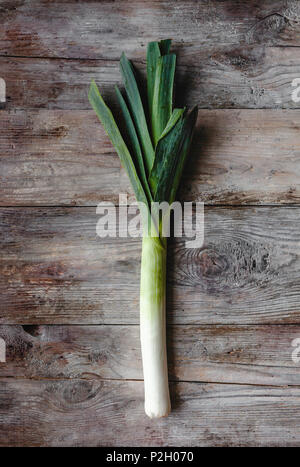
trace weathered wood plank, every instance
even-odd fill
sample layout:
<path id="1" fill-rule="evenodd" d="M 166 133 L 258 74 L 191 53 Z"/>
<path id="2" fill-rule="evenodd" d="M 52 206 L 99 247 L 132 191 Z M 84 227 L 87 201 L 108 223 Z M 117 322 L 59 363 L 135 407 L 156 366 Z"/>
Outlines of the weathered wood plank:
<path id="1" fill-rule="evenodd" d="M 93 111 L 32 110 L 34 111 L 0 111 L 0 155 L 1 172 L 0 205 L 95 205 L 103 199 L 118 202 L 119 193 L 131 192 L 125 171 L 121 170 L 119 160 Z M 182 185 L 181 198 L 187 201 L 200 200 L 209 203 L 235 204 L 296 203 L 300 201 L 300 187 L 299 183 L 300 165 L 299 151 L 300 143 L 300 110 L 277 111 L 273 110 L 201 110 L 192 152 Z"/>
<path id="2" fill-rule="evenodd" d="M 145 416 L 143 406 L 143 383 L 89 380 L 43 381 L 0 379 L 1 406 L 0 411 L 0 446 L 161 446 L 298 446 L 300 441 L 299 415 L 300 388 L 278 388 L 232 385 L 223 385 L 188 383 L 171 383 L 171 395 L 173 411 L 169 417 L 152 421 Z"/>
<path id="3" fill-rule="evenodd" d="M 94 208 L 1 208 L 1 288 L 0 319 L 2 324 L 138 324 L 139 299 L 140 239 L 128 238 L 99 238 L 96 234 L 96 224 L 99 218 Z M 222 208 L 212 207 L 205 210 L 205 242 L 201 249 L 186 249 L 183 239 L 169 242 L 168 291 L 168 314 L 170 323 L 208 324 L 300 323 L 299 297 L 300 287 L 299 277 L 300 259 L 299 252 L 300 219 L 298 207 Z"/>
<path id="4" fill-rule="evenodd" d="M 272 47 L 235 46 L 213 53 L 202 48 L 196 57 L 184 54 L 179 58 L 176 72 L 176 104 L 180 107 L 184 105 L 191 106 L 198 104 L 199 108 L 299 108 L 300 104 L 292 100 L 292 81 L 300 76 L 300 47 Z M 103 60 L 88 60 L 17 58 L 0 57 L 1 76 L 7 81 L 8 99 L 5 109 L 28 108 L 73 109 L 80 110 L 91 109 L 87 97 L 88 85 L 92 78 L 96 80 L 108 102 L 114 102 L 114 85 L 121 83 L 119 64 L 113 61 Z M 144 76 L 145 64 L 138 64 L 138 70 Z"/>
<path id="5" fill-rule="evenodd" d="M 298 3 L 292 0 L 269 0 L 262 2 L 248 2 L 233 0 L 222 2 L 216 0 L 208 2 L 204 0 L 175 2 L 171 0 L 165 1 L 142 0 L 113 2 L 109 1 L 98 2 L 70 0 L 60 1 L 59 6 L 51 0 L 34 0 L 29 2 L 25 0 L 1 1 L 1 14 L 0 47 L 2 55 L 83 58 L 92 58 L 119 59 L 121 48 L 132 57 L 144 57 L 146 42 L 160 38 L 176 37 L 178 46 L 183 44 L 185 49 L 189 46 L 189 54 L 197 58 L 200 49 L 207 48 L 214 49 L 231 44 L 237 44 L 300 45 L 300 33 L 299 29 L 300 7 Z"/>
<path id="6" fill-rule="evenodd" d="M 299 365 L 293 362 L 292 353 L 295 349 L 292 345 L 293 340 L 300 337 L 300 326 L 287 325 L 247 326 L 178 326 L 168 326 L 168 363 L 170 380 L 261 385 L 300 385 Z M 40 326 L 0 326 L 0 337 L 4 339 L 7 346 L 6 363 L 0 366 L 0 377 L 44 379 L 88 379 L 93 378 L 139 380 L 143 380 L 138 326 Z"/>

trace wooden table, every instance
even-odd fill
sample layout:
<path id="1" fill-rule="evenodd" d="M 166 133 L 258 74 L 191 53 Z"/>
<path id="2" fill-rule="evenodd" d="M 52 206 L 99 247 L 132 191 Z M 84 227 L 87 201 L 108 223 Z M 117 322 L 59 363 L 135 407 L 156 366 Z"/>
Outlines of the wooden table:
<path id="1" fill-rule="evenodd" d="M 170 1 L 103 1 L 0 0 L 0 75 L 7 83 L 7 103 L 0 111 L 0 160 L 1 273 L 0 334 L 7 346 L 6 363 L 0 363 L 0 445 L 33 446 L 161 446 L 294 446 L 300 444 L 300 362 L 292 356 L 294 339 L 300 338 L 300 185 L 300 103 L 292 101 L 293 80 L 300 77 L 300 1 Z M 117 157 L 88 103 L 87 92 L 91 77 L 95 79 L 114 108 L 113 85 L 121 82 L 118 60 L 123 49 L 144 76 L 146 45 L 150 40 L 174 37 L 174 50 L 178 53 L 177 84 L 177 104 L 200 105 L 196 136 L 180 194 L 181 201 L 205 201 L 205 243 L 202 249 L 187 250 L 182 239 L 170 241 L 168 283 L 168 351 L 173 411 L 167 419 L 151 420 L 144 415 L 142 374 L 139 338 L 139 295 L 140 239 L 100 239 L 96 234 L 96 205 L 103 200 L 118 202 L 119 193 L 133 194 Z"/>

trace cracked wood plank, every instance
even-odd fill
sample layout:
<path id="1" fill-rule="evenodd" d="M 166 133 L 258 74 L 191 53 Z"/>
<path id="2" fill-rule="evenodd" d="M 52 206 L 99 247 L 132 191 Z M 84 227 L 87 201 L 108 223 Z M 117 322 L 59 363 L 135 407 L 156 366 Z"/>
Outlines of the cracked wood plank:
<path id="1" fill-rule="evenodd" d="M 169 417 L 151 421 L 144 413 L 143 402 L 143 383 L 138 381 L 132 382 L 89 380 L 35 381 L 23 380 L 1 379 L 0 392 L 1 403 L 0 410 L 0 446 L 167 446 L 298 446 L 300 439 L 299 417 L 300 413 L 299 405 L 300 389 L 296 387 L 280 388 L 262 387 L 221 384 L 174 383 L 170 385 L 173 410 Z"/>
<path id="2" fill-rule="evenodd" d="M 99 238 L 96 234 L 96 223 L 100 217 L 94 208 L 63 208 L 1 208 L 1 290 L 0 319 L 2 324 L 138 324 L 140 259 L 141 241 L 137 238 Z M 299 208 L 293 207 L 278 208 L 274 207 L 220 208 L 205 208 L 205 240 L 202 248 L 186 249 L 183 238 L 169 241 L 168 276 L 168 318 L 170 324 L 219 324 L 300 323 L 299 299 L 300 286 L 299 279 Z"/>
<path id="3" fill-rule="evenodd" d="M 300 337 L 300 325 L 224 326 L 179 326 L 168 326 L 168 364 L 170 381 L 183 381 L 281 386 L 300 385 L 299 363 L 293 361 L 292 352 L 297 350 L 291 343 Z M 49 379 L 110 379 L 143 380 L 139 335 L 139 326 L 108 326 L 45 326 L 41 325 L 25 326 L 11 326 L 1 325 L 0 336 L 7 343 L 6 364 L 0 364 L 0 378 Z"/>
<path id="4" fill-rule="evenodd" d="M 248 2 L 233 0 L 222 2 L 215 0 L 208 2 L 204 0 L 175 2 L 171 1 L 136 0 L 131 2 L 123 1 L 116 2 L 104 1 L 98 2 L 70 0 L 61 1 L 58 9 L 56 3 L 51 0 L 34 0 L 30 2 L 24 0 L 4 1 L 0 5 L 1 28 L 0 33 L 0 47 L 3 55 L 22 56 L 103 59 L 119 59 L 120 47 L 131 57 L 140 58 L 144 57 L 147 42 L 161 38 L 177 37 L 177 48 L 184 47 L 184 53 L 196 58 L 200 50 L 204 48 L 215 51 L 217 43 L 219 49 L 230 44 L 255 44 L 300 46 L 299 20 L 300 16 L 300 3 L 292 0 L 269 0 L 262 2 Z"/>
<path id="5" fill-rule="evenodd" d="M 0 204 L 4 206 L 25 205 L 95 205 L 104 200 L 118 202 L 119 193 L 132 193 L 125 171 L 120 169 L 119 160 L 102 127 L 93 111 L 32 110 L 28 111 L 0 111 L 0 161 L 1 173 Z M 202 201 L 208 204 L 283 204 L 298 203 L 300 199 L 299 174 L 300 110 L 288 110 L 284 111 L 268 110 L 200 110 L 192 152 L 187 165 L 179 196 L 183 201 Z"/>

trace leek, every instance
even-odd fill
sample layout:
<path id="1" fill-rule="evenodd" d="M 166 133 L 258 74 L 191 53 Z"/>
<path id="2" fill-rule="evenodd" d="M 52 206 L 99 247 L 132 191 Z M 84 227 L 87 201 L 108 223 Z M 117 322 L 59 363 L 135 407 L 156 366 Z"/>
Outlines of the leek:
<path id="1" fill-rule="evenodd" d="M 141 210 L 143 226 L 140 296 L 140 331 L 145 393 L 145 412 L 150 418 L 167 416 L 171 410 L 168 381 L 166 338 L 166 274 L 167 240 L 163 235 L 162 224 L 158 217 L 155 222 L 151 209 L 154 201 L 160 203 L 165 201 L 171 204 L 175 199 L 185 162 L 191 143 L 198 112 L 196 106 L 190 113 L 185 109 L 173 109 L 173 90 L 176 56 L 170 53 L 171 39 L 149 43 L 147 50 L 147 107 L 144 108 L 132 65 L 123 52 L 120 62 L 120 66 L 125 88 L 125 97 L 117 87 L 116 92 L 124 125 L 122 134 L 110 110 L 104 102 L 94 81 L 90 85 L 89 100 L 115 148 L 128 175 L 138 202 L 146 208 Z"/>

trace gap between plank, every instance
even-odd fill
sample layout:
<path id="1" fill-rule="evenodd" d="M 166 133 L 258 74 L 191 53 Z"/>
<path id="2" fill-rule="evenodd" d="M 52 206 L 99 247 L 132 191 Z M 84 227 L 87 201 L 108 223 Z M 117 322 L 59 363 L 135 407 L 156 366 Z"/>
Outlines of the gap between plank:
<path id="1" fill-rule="evenodd" d="M 94 376 L 92 377 L 83 378 L 85 377 L 66 378 L 43 378 L 31 377 L 25 378 L 21 376 L 10 376 L 0 377 L 0 381 L 12 380 L 17 381 L 38 381 L 42 382 L 46 381 L 59 382 L 84 381 L 93 380 L 109 382 L 137 382 L 142 383 L 145 381 L 142 379 L 130 379 L 126 378 L 122 379 L 120 378 L 116 379 L 108 378 L 102 378 L 94 374 L 89 374 Z M 221 385 L 240 386 L 247 387 L 247 386 L 254 387 L 275 388 L 279 388 L 283 389 L 288 388 L 300 388 L 300 385 L 289 385 L 291 384 L 283 385 L 260 384 L 254 383 L 248 383 L 226 382 L 207 381 L 177 380 L 173 380 L 169 379 L 169 383 L 174 384 L 183 383 L 204 385 L 208 384 Z"/>
<path id="2" fill-rule="evenodd" d="M 293 323 L 294 322 L 284 323 L 255 323 L 247 324 L 243 323 L 239 324 L 235 323 L 200 323 L 193 323 L 195 324 L 187 323 L 172 323 L 168 324 L 168 327 L 180 327 L 184 326 L 197 327 L 217 327 L 234 326 L 238 327 L 245 326 L 243 327 L 264 326 L 300 326 L 300 321 Z M 110 323 L 97 323 L 99 324 L 92 323 L 90 324 L 86 323 L 82 324 L 78 323 L 73 324 L 67 323 L 69 324 L 64 323 L 60 324 L 55 323 L 47 324 L 42 323 L 38 324 L 37 323 L 31 324 L 23 324 L 18 323 L 14 324 L 10 323 L 6 324 L 4 323 L 0 323 L 0 326 L 13 326 L 11 327 L 20 326 L 56 326 L 78 326 L 82 327 L 91 326 L 134 326 L 139 327 L 139 323 Z"/>
<path id="3" fill-rule="evenodd" d="M 0 54 L 0 58 L 14 58 L 29 59 L 52 60 L 64 60 L 73 61 L 71 60 L 80 61 L 105 61 L 115 63 L 113 62 L 119 63 L 119 58 L 115 58 L 93 57 L 95 58 L 87 57 L 70 57 L 56 56 L 58 57 L 40 55 L 34 56 L 8 54 Z M 279 48 L 300 48 L 300 45 L 291 45 L 287 44 L 287 45 L 281 44 L 283 45 L 269 45 L 265 46 L 265 50 L 270 48 L 274 49 Z M 131 59 L 135 63 L 139 64 L 144 65 L 146 64 L 145 60 L 137 59 L 138 60 Z M 232 46 L 233 47 L 237 47 L 238 44 L 234 43 L 226 43 L 226 47 Z M 193 65 L 192 64 L 191 68 L 198 68 Z M 262 44 L 257 44 L 258 48 Z M 254 25 L 249 29 L 251 30 L 255 25 Z"/>
<path id="4" fill-rule="evenodd" d="M 227 209 L 238 208 L 242 208 L 246 209 L 255 207 L 256 208 L 286 208 L 290 207 L 295 208 L 300 208 L 300 203 L 272 204 L 210 204 L 204 203 L 204 208 L 223 208 Z M 20 209 L 24 208 L 37 209 L 51 208 L 54 209 L 58 208 L 79 209 L 77 208 L 84 209 L 97 208 L 98 205 L 61 205 L 56 205 L 0 205 L 0 209 Z M 122 204 L 122 207 L 129 207 L 131 204 L 125 205 Z M 190 201 L 186 200 L 181 202 L 181 203 Z M 116 204 L 117 209 L 120 205 Z M 191 202 L 196 203 L 196 200 Z M 108 200 L 100 202 L 106 202 Z"/>

